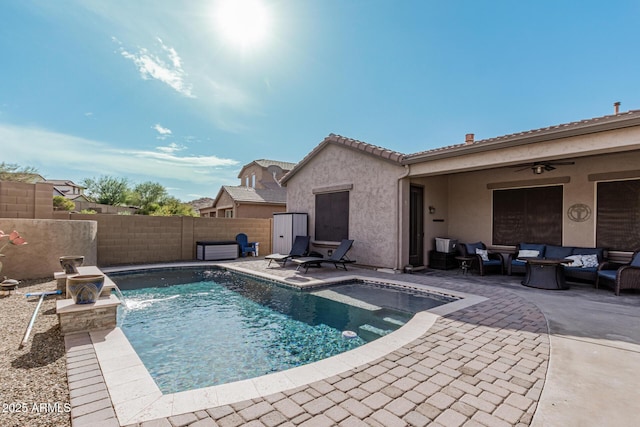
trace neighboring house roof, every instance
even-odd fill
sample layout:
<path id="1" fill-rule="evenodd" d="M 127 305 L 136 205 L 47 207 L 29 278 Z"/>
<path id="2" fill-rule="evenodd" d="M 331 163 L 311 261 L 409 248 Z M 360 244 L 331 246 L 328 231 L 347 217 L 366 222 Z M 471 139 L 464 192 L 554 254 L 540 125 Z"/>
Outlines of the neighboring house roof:
<path id="1" fill-rule="evenodd" d="M 276 204 L 286 204 L 286 188 L 268 189 L 256 189 L 252 187 L 238 186 L 222 186 L 213 205 L 215 206 L 223 192 L 227 192 L 234 202 L 241 203 L 253 203 Z"/>
<path id="2" fill-rule="evenodd" d="M 296 165 L 295 163 L 272 160 L 264 159 L 258 159 L 260 160 L 255 160 L 243 166 L 238 175 L 238 178 L 242 178 L 244 170 L 249 167 L 255 164 L 261 167 L 266 169 L 270 166 L 277 166 L 281 168 L 284 172 L 291 170 Z"/>
<path id="3" fill-rule="evenodd" d="M 73 181 L 69 180 L 45 180 L 46 183 L 50 183 L 54 185 L 55 186 L 70 186 L 84 189 L 85 187 L 74 183 Z"/>
<path id="4" fill-rule="evenodd" d="M 284 184 L 324 148 L 330 144 L 340 145 L 369 154 L 389 162 L 395 163 L 400 165 L 405 157 L 405 154 L 377 146 L 353 139 L 334 134 L 330 134 L 291 170 L 281 179 L 281 184 Z"/>
<path id="5" fill-rule="evenodd" d="M 415 153 L 407 155 L 387 149 L 337 135 L 331 134 L 317 146 L 288 173 L 281 180 L 281 185 L 285 183 L 328 144 L 335 144 L 366 152 L 377 157 L 403 165 L 407 165 L 440 158 L 460 156 L 473 153 L 500 149 L 505 147 L 522 145 L 618 129 L 640 125 L 640 110 L 630 110 L 630 111 L 583 120 L 522 132 L 487 139 L 462 143 Z"/>
<path id="6" fill-rule="evenodd" d="M 77 201 L 92 202 L 86 196 L 82 194 L 77 194 L 79 195 L 65 195 L 66 198 L 73 201 Z"/>

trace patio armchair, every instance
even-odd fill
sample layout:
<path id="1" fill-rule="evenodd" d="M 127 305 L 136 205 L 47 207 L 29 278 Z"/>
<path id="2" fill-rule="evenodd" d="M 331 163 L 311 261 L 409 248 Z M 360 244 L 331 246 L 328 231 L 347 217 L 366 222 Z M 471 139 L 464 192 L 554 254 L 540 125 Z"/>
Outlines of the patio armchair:
<path id="1" fill-rule="evenodd" d="M 484 243 L 480 242 L 474 243 L 464 243 L 458 246 L 463 257 L 469 257 L 473 258 L 469 267 L 478 271 L 481 277 L 490 272 L 500 272 L 500 274 L 504 274 L 504 260 L 502 254 L 498 253 L 489 253 Z"/>
<path id="2" fill-rule="evenodd" d="M 248 242 L 248 238 L 246 234 L 240 233 L 236 235 L 235 239 L 239 246 L 242 257 L 246 257 L 248 253 L 252 253 L 256 257 L 257 250 L 256 246 L 256 242 Z"/>
<path id="3" fill-rule="evenodd" d="M 622 264 L 613 262 L 603 262 L 599 265 L 597 275 L 595 286 L 597 289 L 602 284 L 613 287 L 616 296 L 619 296 L 621 289 L 640 289 L 640 250 L 636 250 L 632 255 L 630 263 L 626 264 Z"/>
<path id="4" fill-rule="evenodd" d="M 295 237 L 294 242 L 290 251 L 288 254 L 284 254 L 276 253 L 265 256 L 265 260 L 266 259 L 270 260 L 268 266 L 274 261 L 284 267 L 287 261 L 291 259 L 301 257 L 307 255 L 309 248 L 310 236 L 303 236 L 299 235 Z"/>

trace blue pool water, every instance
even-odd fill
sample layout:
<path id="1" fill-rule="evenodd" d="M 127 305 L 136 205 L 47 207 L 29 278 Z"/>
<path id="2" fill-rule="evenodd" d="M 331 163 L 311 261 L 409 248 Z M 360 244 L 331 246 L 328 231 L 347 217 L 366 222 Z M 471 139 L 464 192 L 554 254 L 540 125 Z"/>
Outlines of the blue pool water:
<path id="1" fill-rule="evenodd" d="M 427 298 L 426 294 L 417 292 L 399 292 L 386 286 L 356 282 L 308 291 L 302 291 L 223 270 L 181 269 L 110 275 L 125 296 L 127 306 L 119 311 L 120 326 L 159 387 L 166 394 L 251 378 L 317 361 L 357 347 L 401 327 L 416 312 L 449 302 L 446 298 Z M 344 338 L 343 331 L 354 331 L 357 338 Z"/>

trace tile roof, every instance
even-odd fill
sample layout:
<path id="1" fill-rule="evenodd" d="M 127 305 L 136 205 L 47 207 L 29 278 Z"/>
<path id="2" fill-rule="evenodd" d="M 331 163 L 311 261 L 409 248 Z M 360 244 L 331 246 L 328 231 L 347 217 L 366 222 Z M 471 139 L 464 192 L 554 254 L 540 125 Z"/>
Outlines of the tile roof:
<path id="1" fill-rule="evenodd" d="M 235 202 L 256 203 L 271 203 L 286 204 L 286 195 L 287 193 L 286 188 L 266 189 L 256 189 L 252 187 L 238 186 L 223 186 L 222 189 L 228 193 Z"/>
<path id="2" fill-rule="evenodd" d="M 255 160 L 243 166 L 238 174 L 238 178 L 242 178 L 243 174 L 246 169 L 254 164 L 266 169 L 270 166 L 277 166 L 281 168 L 285 173 L 291 170 L 297 164 L 293 163 L 273 160 L 263 159 L 258 159 L 260 160 Z"/>
<path id="3" fill-rule="evenodd" d="M 445 154 L 482 147 L 488 147 L 498 148 L 502 145 L 515 142 L 530 143 L 579 135 L 640 125 L 640 110 L 630 110 L 625 112 L 572 122 L 531 130 L 475 141 L 471 143 L 462 143 L 423 151 L 407 155 L 405 159 L 406 163 L 414 163 L 421 158 L 439 154 Z"/>
<path id="4" fill-rule="evenodd" d="M 338 135 L 332 133 L 328 136 L 308 154 L 291 170 L 281 179 L 281 183 L 285 183 L 289 179 L 327 145 L 332 144 L 340 145 L 355 149 L 394 163 L 401 164 L 406 155 L 405 154 L 367 143 Z"/>
<path id="5" fill-rule="evenodd" d="M 256 163 L 262 167 L 266 168 L 273 165 L 279 166 L 282 169 L 286 171 L 290 170 L 297 164 L 295 163 L 264 159 L 258 159 L 260 160 L 255 160 L 255 164 Z"/>
<path id="6" fill-rule="evenodd" d="M 73 181 L 69 180 L 52 180 L 48 179 L 43 182 L 48 183 L 50 183 L 56 185 L 62 186 L 62 185 L 66 186 L 70 186 L 82 188 L 86 188 L 81 185 L 75 184 Z"/>
<path id="7" fill-rule="evenodd" d="M 537 129 L 491 138 L 437 148 L 410 154 L 405 154 L 356 140 L 333 134 L 327 137 L 280 180 L 283 185 L 319 152 L 328 144 L 337 144 L 368 153 L 383 159 L 403 165 L 422 162 L 430 159 L 468 154 L 481 151 L 494 150 L 513 145 L 527 144 L 581 135 L 634 126 L 640 126 L 640 110 L 629 110 L 629 111 Z"/>

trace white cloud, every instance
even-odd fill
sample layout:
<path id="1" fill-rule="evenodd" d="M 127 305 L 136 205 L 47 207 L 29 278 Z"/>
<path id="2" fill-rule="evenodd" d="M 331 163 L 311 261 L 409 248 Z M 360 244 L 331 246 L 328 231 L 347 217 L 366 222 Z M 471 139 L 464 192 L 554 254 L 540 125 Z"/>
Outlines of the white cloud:
<path id="1" fill-rule="evenodd" d="M 157 54 L 152 53 L 146 48 L 141 48 L 136 52 L 130 52 L 123 47 L 121 42 L 112 36 L 112 40 L 120 45 L 119 51 L 122 56 L 130 60 L 134 63 L 143 79 L 155 79 L 166 84 L 181 94 L 192 99 L 196 97 L 193 93 L 192 85 L 186 81 L 187 74 L 182 67 L 182 62 L 180 57 L 174 48 L 167 46 L 160 38 L 156 38 L 162 51 Z"/>
<path id="2" fill-rule="evenodd" d="M 63 179 L 71 175 L 89 177 L 103 174 L 107 175 L 138 176 L 146 180 L 159 181 L 166 179 L 171 179 L 193 184 L 214 184 L 218 181 L 232 175 L 226 169 L 238 165 L 238 161 L 211 155 L 196 155 L 182 156 L 175 154 L 183 148 L 172 144 L 167 147 L 157 147 L 158 151 L 117 148 L 105 143 L 37 128 L 31 128 L 0 124 L 0 141 L 2 141 L 2 156 L 5 161 L 22 165 L 35 167 L 49 179 Z"/>
<path id="3" fill-rule="evenodd" d="M 159 146 L 155 148 L 158 150 L 164 153 L 172 153 L 185 150 L 187 149 L 187 147 L 183 145 L 179 145 L 175 143 L 171 143 L 167 146 Z"/>
<path id="4" fill-rule="evenodd" d="M 172 133 L 173 132 L 169 129 L 164 127 L 159 124 L 156 124 L 152 127 L 161 135 L 171 135 Z"/>

